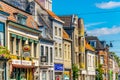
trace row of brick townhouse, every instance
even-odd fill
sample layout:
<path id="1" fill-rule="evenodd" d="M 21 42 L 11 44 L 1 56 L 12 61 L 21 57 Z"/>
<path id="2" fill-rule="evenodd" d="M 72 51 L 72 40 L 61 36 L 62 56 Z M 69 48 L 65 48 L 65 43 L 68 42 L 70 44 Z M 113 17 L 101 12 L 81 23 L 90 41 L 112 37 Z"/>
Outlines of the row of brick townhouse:
<path id="1" fill-rule="evenodd" d="M 7 46 L 9 51 L 10 51 L 9 58 L 0 57 L 0 80 L 73 80 L 73 71 L 72 67 L 74 64 L 77 65 L 78 71 L 78 75 L 77 80 L 95 80 L 96 75 L 96 68 L 97 70 L 99 64 L 102 64 L 103 75 L 103 79 L 106 80 L 110 80 L 111 77 L 115 79 L 115 76 L 119 68 L 116 62 L 108 53 L 109 53 L 109 49 L 106 45 L 104 41 L 102 42 L 95 36 L 87 36 L 85 35 L 84 24 L 84 20 L 80 18 L 76 15 L 75 14 L 71 15 L 68 15 L 58 16 L 53 12 L 52 11 L 52 0 L 1 0 L 0 3 L 0 45 L 3 46 Z M 113 74 L 114 75 L 110 76 L 110 73 L 113 72 Z M 113 66 L 109 66 L 109 64 L 111 65 Z M 117 65 L 117 69 L 115 68 Z"/>

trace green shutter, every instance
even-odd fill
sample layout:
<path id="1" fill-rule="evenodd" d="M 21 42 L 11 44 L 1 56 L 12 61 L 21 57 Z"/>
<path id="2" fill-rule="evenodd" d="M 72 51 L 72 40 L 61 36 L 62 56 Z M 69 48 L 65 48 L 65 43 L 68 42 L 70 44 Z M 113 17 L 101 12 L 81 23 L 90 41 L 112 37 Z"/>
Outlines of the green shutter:
<path id="1" fill-rule="evenodd" d="M 11 33 L 11 37 L 16 37 L 16 34 Z"/>
<path id="2" fill-rule="evenodd" d="M 40 42 L 35 40 L 34 39 L 34 43 L 36 43 L 36 44 Z"/>
<path id="3" fill-rule="evenodd" d="M 30 39 L 29 38 L 29 42 L 34 42 L 34 40 Z"/>
<path id="4" fill-rule="evenodd" d="M 22 39 L 22 36 L 17 36 L 17 39 Z"/>
<path id="5" fill-rule="evenodd" d="M 22 40 L 26 41 L 27 39 L 28 38 L 22 37 Z"/>

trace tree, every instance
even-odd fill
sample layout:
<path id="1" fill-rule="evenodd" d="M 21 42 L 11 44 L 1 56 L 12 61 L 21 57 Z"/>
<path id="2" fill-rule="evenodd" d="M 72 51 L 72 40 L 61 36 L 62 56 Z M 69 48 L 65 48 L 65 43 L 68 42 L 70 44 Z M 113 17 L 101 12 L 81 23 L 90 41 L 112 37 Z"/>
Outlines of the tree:
<path id="1" fill-rule="evenodd" d="M 120 67 L 120 57 L 118 55 L 117 56 L 115 52 L 110 52 L 111 56 L 112 54 L 113 56 L 119 67 Z"/>
<path id="2" fill-rule="evenodd" d="M 102 65 L 99 65 L 97 69 L 96 68 L 97 75 L 96 76 L 96 80 L 103 80 L 103 75 L 102 77 L 103 74 Z"/>
<path id="3" fill-rule="evenodd" d="M 10 51 L 6 48 L 8 47 L 0 46 L 0 57 L 7 58 L 9 58 Z"/>
<path id="4" fill-rule="evenodd" d="M 77 65 L 73 64 L 72 68 L 73 72 L 73 80 L 77 80 L 78 76 L 79 69 L 78 69 Z"/>

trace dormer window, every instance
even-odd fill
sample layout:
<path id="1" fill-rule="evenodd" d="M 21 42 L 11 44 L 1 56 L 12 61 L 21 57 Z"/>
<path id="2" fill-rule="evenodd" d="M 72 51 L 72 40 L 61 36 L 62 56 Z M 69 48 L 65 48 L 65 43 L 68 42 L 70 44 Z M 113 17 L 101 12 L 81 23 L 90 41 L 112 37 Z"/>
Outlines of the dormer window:
<path id="1" fill-rule="evenodd" d="M 96 40 L 91 40 L 90 39 L 89 44 L 95 48 L 96 48 Z"/>
<path id="2" fill-rule="evenodd" d="M 17 19 L 18 23 L 25 25 L 26 25 L 26 21 L 27 17 L 21 14 L 17 14 Z"/>

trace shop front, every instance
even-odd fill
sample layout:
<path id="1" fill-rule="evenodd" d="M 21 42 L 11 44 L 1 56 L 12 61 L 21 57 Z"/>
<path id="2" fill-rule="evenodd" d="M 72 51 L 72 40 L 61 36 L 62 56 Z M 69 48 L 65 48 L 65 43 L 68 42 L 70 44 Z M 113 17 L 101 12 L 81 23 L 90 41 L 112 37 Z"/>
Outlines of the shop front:
<path id="1" fill-rule="evenodd" d="M 34 64 L 33 66 L 32 61 L 22 60 L 23 61 L 19 60 L 12 60 L 10 64 L 10 80 L 34 80 L 34 73 L 33 75 L 34 71 Z"/>
<path id="2" fill-rule="evenodd" d="M 70 79 L 71 73 L 71 71 L 69 70 L 65 70 L 64 73 L 64 80 L 72 80 Z"/>
<path id="3" fill-rule="evenodd" d="M 54 64 L 55 76 L 55 80 L 63 80 L 63 68 L 64 70 L 63 64 Z"/>

